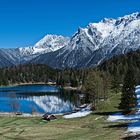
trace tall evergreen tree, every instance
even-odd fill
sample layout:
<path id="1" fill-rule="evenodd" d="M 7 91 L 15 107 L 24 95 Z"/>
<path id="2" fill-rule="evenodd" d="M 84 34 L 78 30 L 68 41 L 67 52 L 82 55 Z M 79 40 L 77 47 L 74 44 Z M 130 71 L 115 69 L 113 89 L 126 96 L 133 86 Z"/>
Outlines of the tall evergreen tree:
<path id="1" fill-rule="evenodd" d="M 120 75 L 117 69 L 116 73 L 113 74 L 112 82 L 112 86 L 111 87 L 114 91 L 116 94 L 120 92 L 120 85 L 121 81 L 120 77 L 119 79 Z"/>
<path id="2" fill-rule="evenodd" d="M 124 111 L 129 111 L 135 108 L 137 104 L 137 100 L 135 92 L 136 81 L 134 72 L 132 67 L 130 67 L 127 72 L 124 78 L 123 86 L 122 89 L 122 93 L 121 102 L 119 106 L 119 110 L 120 109 Z"/>
<path id="3" fill-rule="evenodd" d="M 86 94 L 86 102 L 90 102 L 92 103 L 94 108 L 96 109 L 98 108 L 98 104 L 100 100 L 103 96 L 104 99 L 106 93 L 105 93 L 106 91 L 104 89 L 104 85 L 102 76 L 100 71 L 97 71 L 93 70 L 89 72 L 87 77 L 85 81 L 84 87 L 83 91 L 84 90 Z"/>

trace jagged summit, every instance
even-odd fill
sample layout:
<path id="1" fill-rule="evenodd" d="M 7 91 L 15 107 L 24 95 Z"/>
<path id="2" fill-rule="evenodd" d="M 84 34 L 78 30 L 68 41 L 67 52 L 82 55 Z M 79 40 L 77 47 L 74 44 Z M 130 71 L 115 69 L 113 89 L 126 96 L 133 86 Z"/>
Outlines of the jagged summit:
<path id="1" fill-rule="evenodd" d="M 26 54 L 33 54 L 46 53 L 55 51 L 59 49 L 60 49 L 68 44 L 69 40 L 69 38 L 68 37 L 64 37 L 60 35 L 61 36 L 55 35 L 46 35 L 46 36 L 35 44 L 36 45 L 29 47 L 31 46 L 23 48 L 19 48 L 20 52 L 25 55 Z"/>
<path id="2" fill-rule="evenodd" d="M 127 53 L 128 51 L 135 50 L 140 48 L 140 13 L 137 12 L 130 15 L 127 15 L 123 17 L 120 17 L 116 19 L 109 18 L 105 18 L 99 22 L 97 23 L 89 23 L 88 27 L 83 28 L 79 27 L 77 32 L 72 36 L 67 46 L 63 49 L 58 51 L 54 53 L 55 57 L 52 52 L 51 55 L 48 54 L 40 56 L 34 59 L 33 62 L 39 63 L 40 62 L 48 64 L 51 66 L 60 68 L 65 67 L 87 67 L 94 66 L 99 64 L 105 60 L 110 58 L 115 55 L 118 55 L 123 53 Z M 56 63 L 55 61 L 56 58 Z"/>
<path id="3" fill-rule="evenodd" d="M 132 14 L 117 18 L 117 19 L 108 18 L 104 18 L 104 19 L 97 23 L 89 23 L 87 27 L 79 27 L 78 29 L 72 37 L 64 37 L 60 35 L 47 35 L 42 39 L 35 44 L 35 45 L 23 48 L 14 49 L 6 50 L 1 49 L 0 59 L 2 62 L 2 66 L 4 66 L 4 60 L 6 60 L 5 63 L 6 66 L 16 64 L 29 63 L 27 62 L 46 64 L 56 68 L 64 68 L 69 67 L 73 68 L 88 67 L 95 66 L 101 63 L 105 60 L 110 58 L 115 55 L 126 53 L 132 50 L 140 49 L 140 13 L 138 12 Z"/>
<path id="4" fill-rule="evenodd" d="M 57 35 L 47 35 L 33 46 L 36 48 L 46 48 L 44 49 L 48 48 L 52 51 L 55 51 L 67 45 L 69 40 L 69 38 L 68 37 L 64 37 L 60 35 L 59 36 Z"/>

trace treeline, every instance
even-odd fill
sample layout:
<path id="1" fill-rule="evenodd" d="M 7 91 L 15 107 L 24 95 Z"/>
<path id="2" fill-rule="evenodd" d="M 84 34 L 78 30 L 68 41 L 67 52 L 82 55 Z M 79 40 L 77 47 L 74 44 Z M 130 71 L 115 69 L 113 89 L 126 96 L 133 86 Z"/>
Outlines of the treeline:
<path id="1" fill-rule="evenodd" d="M 39 65 L 30 64 L 26 65 L 22 65 L 6 68 L 0 69 L 0 85 L 6 85 L 22 83 L 37 83 L 39 82 L 46 83 L 50 82 L 55 83 L 58 85 L 65 86 L 71 86 L 76 87 L 81 85 L 84 83 L 84 79 L 86 75 L 86 71 L 81 69 L 82 70 L 77 70 L 69 69 L 63 70 L 53 69 L 50 67 L 46 65 Z"/>
<path id="2" fill-rule="evenodd" d="M 74 69 L 64 69 L 66 70 L 57 71 L 57 75 L 56 80 L 57 85 L 66 86 L 78 87 L 83 85 L 85 81 L 88 71 L 87 69 L 76 69 L 78 70 Z"/>
<path id="3" fill-rule="evenodd" d="M 136 85 L 140 84 L 140 50 L 138 50 L 129 53 L 114 57 L 111 59 L 106 61 L 96 68 L 92 69 L 88 69 L 87 74 L 84 85 L 83 86 L 83 91 L 85 91 L 87 99 L 87 101 L 91 102 L 93 103 L 95 108 L 97 108 L 98 102 L 102 100 L 100 99 L 106 100 L 108 97 L 108 93 L 111 89 L 114 93 L 124 92 L 124 90 L 127 87 L 132 87 Z M 123 98 L 122 96 L 122 101 L 126 99 L 128 103 L 132 103 L 133 100 L 136 104 L 136 102 L 135 98 L 133 99 L 131 98 L 128 102 L 128 98 L 130 98 L 130 96 L 126 94 Z M 133 89 L 132 93 L 129 92 L 132 97 L 136 97 Z M 133 81 L 131 80 L 125 80 L 128 79 L 133 79 Z M 125 103 L 124 107 L 126 105 Z M 126 93 L 127 93 L 127 91 L 125 92 Z"/>
<path id="4" fill-rule="evenodd" d="M 113 82 L 117 85 L 118 84 L 122 84 L 122 83 L 124 79 L 125 74 L 127 73 L 128 69 L 133 69 L 134 73 L 135 73 L 135 77 L 137 84 L 140 84 L 140 50 L 136 50 L 138 51 L 135 51 L 125 54 L 114 57 L 112 59 L 108 60 L 103 63 L 98 67 L 100 71 L 105 71 L 111 75 L 112 77 Z"/>
<path id="5" fill-rule="evenodd" d="M 85 94 L 85 102 L 90 103 L 92 103 L 95 110 L 96 109 L 98 108 L 98 104 L 102 99 L 103 101 L 107 100 L 108 96 L 108 92 L 110 89 L 111 82 L 110 75 L 109 75 L 105 72 L 104 71 L 100 71 L 97 69 L 90 69 L 89 71 L 88 69 L 87 75 L 85 79 L 85 81 L 82 87 L 82 90 Z"/>
<path id="6" fill-rule="evenodd" d="M 6 85 L 22 83 L 26 83 L 33 82 L 31 83 L 42 82 L 46 83 L 50 80 L 55 80 L 56 76 L 56 70 L 53 69 L 45 65 L 35 65 L 29 64 L 31 65 L 21 65 L 7 68 L 1 69 L 0 70 L 0 85 Z"/>
<path id="7" fill-rule="evenodd" d="M 83 69 L 67 69 L 63 70 L 53 69 L 49 67 L 46 65 L 33 65 L 35 64 L 22 65 L 8 68 L 0 69 L 0 85 L 5 85 L 22 83 L 26 83 L 33 82 L 31 83 L 42 82 L 46 83 L 49 81 L 56 83 L 57 85 L 66 86 L 78 87 L 82 87 L 82 91 L 86 93 L 86 102 L 92 102 L 96 108 L 99 101 L 102 100 L 106 100 L 108 97 L 108 93 L 111 89 L 112 90 L 116 93 L 120 92 L 124 83 L 125 76 L 128 71 L 128 69 L 132 69 L 134 74 L 134 78 L 136 82 L 136 84 L 140 84 L 140 50 L 136 50 L 138 51 L 131 52 L 127 54 L 114 57 L 111 59 L 106 61 L 99 66 L 95 68 Z"/>

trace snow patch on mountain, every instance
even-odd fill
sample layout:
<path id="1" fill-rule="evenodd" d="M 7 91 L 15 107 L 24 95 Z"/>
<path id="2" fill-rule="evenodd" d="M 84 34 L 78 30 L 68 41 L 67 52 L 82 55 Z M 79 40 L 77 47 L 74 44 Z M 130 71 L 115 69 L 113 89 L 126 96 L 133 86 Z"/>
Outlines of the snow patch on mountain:
<path id="1" fill-rule="evenodd" d="M 37 53 L 39 49 L 44 50 L 42 51 L 46 50 L 44 51 L 49 52 L 55 51 L 67 45 L 69 41 L 69 38 L 68 37 L 64 37 L 60 35 L 61 36 L 53 35 L 46 35 L 46 36 L 34 45 L 35 53 Z"/>
<path id="2" fill-rule="evenodd" d="M 92 28 L 96 28 L 98 32 L 99 31 L 100 32 L 103 39 L 109 36 L 114 29 L 114 26 L 115 20 L 108 20 L 110 19 L 106 20 L 108 19 L 104 20 L 98 23 L 91 23 L 88 25 Z M 106 22 L 107 21 L 109 22 Z"/>
<path id="3" fill-rule="evenodd" d="M 70 38 L 61 36 L 53 35 L 46 35 L 44 38 L 39 41 L 33 46 L 26 47 L 24 48 L 19 48 L 19 49 L 21 53 L 21 54 L 26 55 L 33 54 L 31 55 L 37 54 L 41 54 L 46 53 L 53 52 L 57 50 L 62 48 L 68 44 L 69 40 L 69 39 Z"/>
<path id="4" fill-rule="evenodd" d="M 133 51 L 140 48 L 140 13 L 137 12 L 130 15 L 126 15 L 126 16 L 115 19 L 109 18 L 105 18 L 98 23 L 89 23 L 88 27 L 83 28 L 79 27 L 78 31 L 71 37 L 64 37 L 60 35 L 47 35 L 42 39 L 35 44 L 35 45 L 23 48 L 19 48 L 11 50 L 12 49 L 7 50 L 0 54 L 2 60 L 6 59 L 6 63 L 9 64 L 27 63 L 29 62 L 41 64 L 47 64 L 53 67 L 58 68 L 64 68 L 68 67 L 73 68 L 90 67 L 98 65 L 104 61 L 116 55 L 123 54 L 133 50 Z M 7 58 L 3 55 L 6 54 Z"/>

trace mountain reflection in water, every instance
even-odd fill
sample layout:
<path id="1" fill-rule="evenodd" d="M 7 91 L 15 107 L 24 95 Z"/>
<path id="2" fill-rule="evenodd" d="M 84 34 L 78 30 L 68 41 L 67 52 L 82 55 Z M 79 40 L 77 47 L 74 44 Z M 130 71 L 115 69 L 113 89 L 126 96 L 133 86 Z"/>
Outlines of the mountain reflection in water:
<path id="1" fill-rule="evenodd" d="M 41 85 L 25 85 L 27 86 L 22 86 L 8 87 L 0 88 L 0 112 L 14 112 L 33 113 L 31 112 L 46 113 L 52 114 L 59 113 L 63 113 L 70 112 L 72 111 L 74 107 L 76 107 L 80 105 L 80 94 L 75 91 L 64 91 L 55 86 Z"/>

